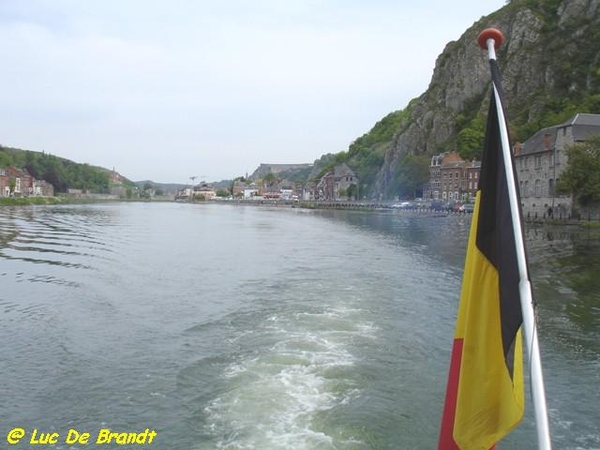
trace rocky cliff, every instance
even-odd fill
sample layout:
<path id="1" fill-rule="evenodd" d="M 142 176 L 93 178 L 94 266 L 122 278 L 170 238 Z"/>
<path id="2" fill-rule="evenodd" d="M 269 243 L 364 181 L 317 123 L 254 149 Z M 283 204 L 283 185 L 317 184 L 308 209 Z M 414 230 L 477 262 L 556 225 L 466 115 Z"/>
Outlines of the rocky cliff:
<path id="1" fill-rule="evenodd" d="M 501 9 L 477 22 L 457 40 L 448 44 L 437 60 L 428 90 L 408 105 L 406 117 L 400 125 L 385 153 L 384 160 L 371 191 L 372 196 L 394 196 L 398 187 L 394 180 L 400 163 L 407 153 L 429 155 L 456 148 L 458 133 L 469 120 L 486 113 L 490 86 L 490 75 L 487 53 L 477 45 L 476 38 L 480 31 L 489 27 L 499 28 L 505 36 L 505 42 L 497 54 L 502 74 L 508 118 L 513 140 L 524 140 L 541 127 L 552 125 L 554 120 L 562 121 L 569 115 L 578 112 L 600 112 L 600 0 L 513 0 Z"/>

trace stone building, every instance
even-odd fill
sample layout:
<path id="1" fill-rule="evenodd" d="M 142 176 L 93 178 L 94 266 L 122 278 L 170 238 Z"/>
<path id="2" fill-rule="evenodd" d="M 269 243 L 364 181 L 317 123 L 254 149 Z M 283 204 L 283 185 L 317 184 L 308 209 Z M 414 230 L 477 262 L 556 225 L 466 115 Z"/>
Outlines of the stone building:
<path id="1" fill-rule="evenodd" d="M 430 164 L 430 178 L 428 183 L 424 186 L 423 193 L 423 197 L 427 199 L 436 199 L 436 200 L 441 198 L 441 169 L 443 158 L 446 153 L 438 155 L 432 156 Z"/>
<path id="2" fill-rule="evenodd" d="M 360 193 L 358 193 L 359 179 L 356 175 L 345 163 L 335 167 L 321 178 L 317 184 L 315 198 L 322 200 L 341 200 L 356 199 Z"/>
<path id="3" fill-rule="evenodd" d="M 44 180 L 34 180 L 33 187 L 33 196 L 42 196 L 46 197 L 50 196 L 54 196 L 54 186 L 50 183 Z"/>
<path id="4" fill-rule="evenodd" d="M 34 196 L 54 196 L 54 189 L 53 185 L 43 180 L 37 180 L 28 173 L 27 169 L 22 169 L 12 166 L 5 168 L 0 168 L 0 196 L 8 197 L 11 196 L 21 197 Z"/>
<path id="5" fill-rule="evenodd" d="M 463 197 L 465 193 L 468 200 L 474 199 L 478 188 L 479 179 L 481 168 L 481 161 L 472 161 L 466 163 L 464 171 L 463 185 L 462 187 Z"/>
<path id="6" fill-rule="evenodd" d="M 216 192 L 212 185 L 203 182 L 193 187 L 192 192 L 193 197 L 197 199 L 212 200 L 216 197 Z"/>
<path id="7" fill-rule="evenodd" d="M 539 131 L 522 144 L 517 143 L 514 148 L 514 155 L 523 213 L 526 218 L 542 218 L 550 216 L 557 218 L 569 218 L 572 213 L 572 196 L 559 195 L 556 191 L 556 185 L 567 166 L 568 159 L 565 150 L 574 144 L 584 142 L 591 137 L 600 134 L 600 114 L 578 114 L 563 124 L 546 128 Z"/>
<path id="8" fill-rule="evenodd" d="M 34 178 L 28 173 L 26 169 L 22 169 L 12 166 L 10 166 L 0 172 L 0 176 L 4 181 L 0 182 L 3 188 L 3 196 L 9 196 L 20 197 L 33 195 L 33 186 Z"/>
<path id="9" fill-rule="evenodd" d="M 461 160 L 443 163 L 440 170 L 441 176 L 441 199 L 449 202 L 458 201 L 462 198 L 461 188 L 463 181 L 463 177 L 465 165 L 465 161 Z"/>

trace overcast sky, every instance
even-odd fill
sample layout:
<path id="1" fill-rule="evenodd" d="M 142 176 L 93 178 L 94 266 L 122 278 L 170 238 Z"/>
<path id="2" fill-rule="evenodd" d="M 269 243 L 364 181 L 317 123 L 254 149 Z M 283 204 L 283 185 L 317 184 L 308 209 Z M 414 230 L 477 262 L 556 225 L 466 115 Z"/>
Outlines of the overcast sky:
<path id="1" fill-rule="evenodd" d="M 252 173 L 260 163 L 310 163 L 322 155 L 347 150 L 349 144 L 391 111 L 401 109 L 427 89 L 437 57 L 449 41 L 455 40 L 478 19 L 502 7 L 506 0 L 360 0 L 162 0 L 0 0 L 0 145 L 47 152 L 79 162 L 113 168 L 132 180 L 186 183 L 192 175 L 210 182 Z"/>

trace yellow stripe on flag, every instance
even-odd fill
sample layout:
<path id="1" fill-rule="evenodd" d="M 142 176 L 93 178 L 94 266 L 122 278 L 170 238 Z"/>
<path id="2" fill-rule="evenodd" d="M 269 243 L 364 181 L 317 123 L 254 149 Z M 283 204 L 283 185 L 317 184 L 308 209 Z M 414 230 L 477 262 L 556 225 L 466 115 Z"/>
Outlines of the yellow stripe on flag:
<path id="1" fill-rule="evenodd" d="M 455 335 L 455 339 L 461 339 L 463 343 L 453 434 L 454 440 L 461 450 L 489 449 L 513 429 L 522 418 L 524 409 L 523 374 L 521 331 L 518 332 L 514 351 L 509 362 L 513 369 L 512 375 L 504 355 L 501 325 L 499 277 L 498 271 L 490 262 L 477 246 L 477 237 L 480 197 L 478 192 L 470 231 L 460 303 Z"/>

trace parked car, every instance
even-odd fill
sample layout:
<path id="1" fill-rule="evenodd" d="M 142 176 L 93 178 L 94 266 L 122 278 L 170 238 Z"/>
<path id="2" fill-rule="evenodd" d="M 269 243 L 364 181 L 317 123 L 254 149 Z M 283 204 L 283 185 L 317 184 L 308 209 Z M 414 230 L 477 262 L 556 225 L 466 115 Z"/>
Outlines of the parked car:
<path id="1" fill-rule="evenodd" d="M 431 209 L 435 211 L 446 211 L 448 208 L 447 204 L 444 202 L 435 200 L 431 202 Z"/>
<path id="2" fill-rule="evenodd" d="M 414 204 L 412 202 L 408 201 L 405 201 L 395 204 L 392 205 L 392 208 L 399 209 L 412 209 L 414 208 Z"/>
<path id="3" fill-rule="evenodd" d="M 463 206 L 460 202 L 456 202 L 452 204 L 451 205 L 451 210 L 456 212 L 460 211 L 462 206 Z"/>
<path id="4" fill-rule="evenodd" d="M 465 204 L 464 204 L 460 207 L 459 211 L 465 213 L 473 213 L 474 209 L 474 205 L 469 203 Z"/>

